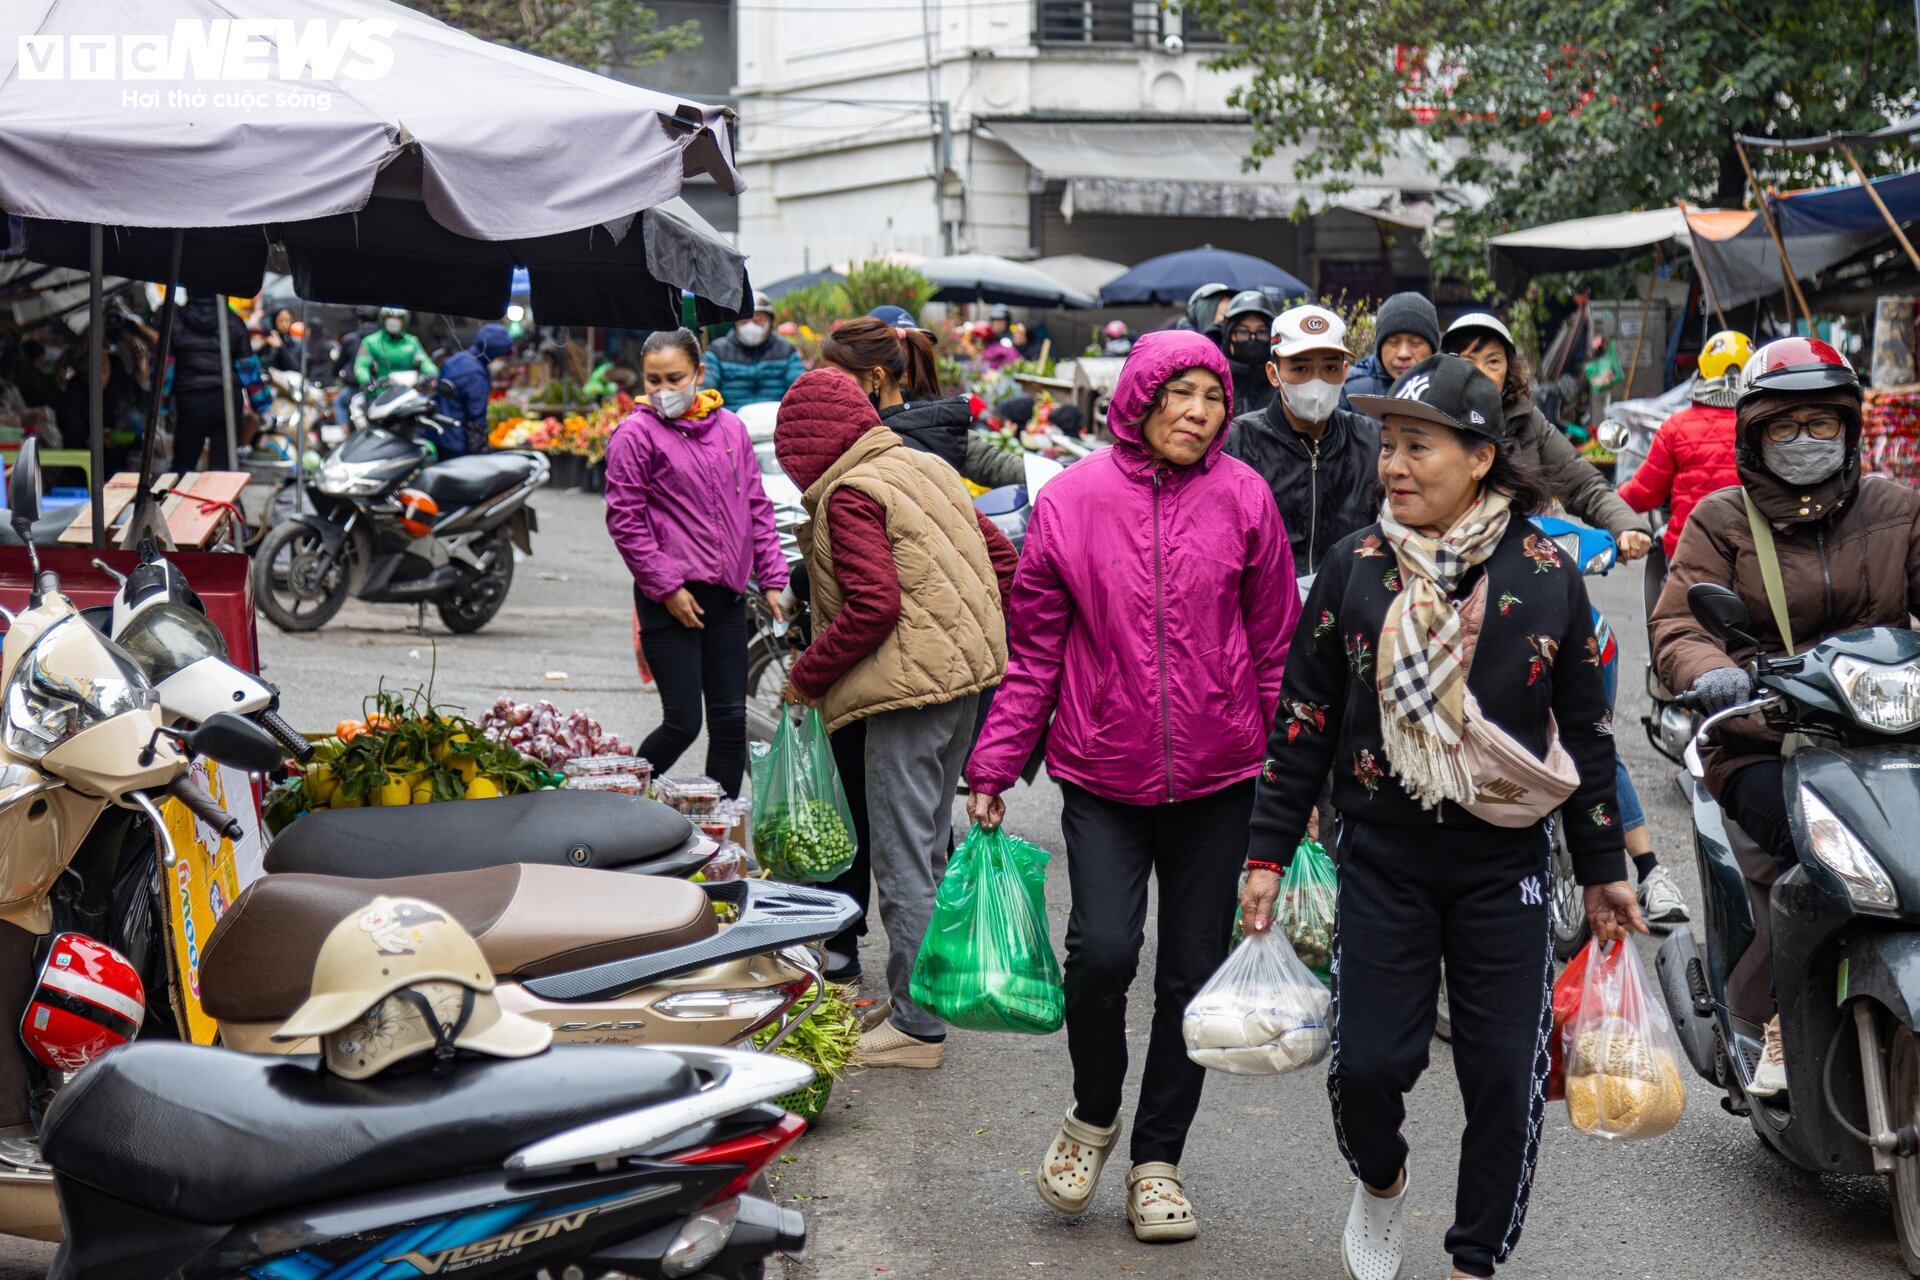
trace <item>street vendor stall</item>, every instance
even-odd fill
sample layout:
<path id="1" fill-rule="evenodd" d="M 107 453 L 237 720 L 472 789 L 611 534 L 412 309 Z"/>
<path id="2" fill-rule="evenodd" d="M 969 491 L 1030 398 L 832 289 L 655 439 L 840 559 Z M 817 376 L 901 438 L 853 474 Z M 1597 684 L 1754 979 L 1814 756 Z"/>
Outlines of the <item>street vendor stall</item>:
<path id="1" fill-rule="evenodd" d="M 99 370 L 100 283 L 109 273 L 244 297 L 258 291 L 270 254 L 285 260 L 302 296 L 316 301 L 409 307 L 491 317 L 505 311 L 516 264 L 529 269 L 532 304 L 546 323 L 653 327 L 678 321 L 682 288 L 692 291 L 703 320 L 731 318 L 751 304 L 743 258 L 656 209 L 702 172 L 731 194 L 740 191 L 731 114 L 481 41 L 414 11 L 376 0 L 178 0 L 107 7 L 81 0 L 30 0 L 0 9 L 0 208 L 20 219 L 29 258 L 90 271 L 95 371 Z M 220 43 L 220 58 L 179 56 L 180 83 L 167 88 L 121 80 L 119 63 L 99 50 L 135 48 L 166 60 L 183 29 Z M 156 529 L 150 493 L 142 492 L 128 539 Z M 173 291 L 159 321 L 162 363 L 172 333 Z M 220 77 L 229 60 L 251 76 L 238 87 Z M 104 479 L 95 399 L 95 486 Z M 152 476 L 151 433 L 140 474 Z"/>

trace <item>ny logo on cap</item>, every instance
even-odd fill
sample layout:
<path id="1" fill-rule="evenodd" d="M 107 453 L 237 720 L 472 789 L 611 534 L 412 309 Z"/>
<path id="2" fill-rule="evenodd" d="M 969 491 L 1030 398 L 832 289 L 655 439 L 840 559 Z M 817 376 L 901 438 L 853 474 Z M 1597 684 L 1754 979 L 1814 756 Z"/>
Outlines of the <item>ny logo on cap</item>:
<path id="1" fill-rule="evenodd" d="M 1424 400 L 1424 396 L 1431 384 L 1431 374 L 1423 373 L 1408 379 L 1401 389 L 1401 398 Z"/>

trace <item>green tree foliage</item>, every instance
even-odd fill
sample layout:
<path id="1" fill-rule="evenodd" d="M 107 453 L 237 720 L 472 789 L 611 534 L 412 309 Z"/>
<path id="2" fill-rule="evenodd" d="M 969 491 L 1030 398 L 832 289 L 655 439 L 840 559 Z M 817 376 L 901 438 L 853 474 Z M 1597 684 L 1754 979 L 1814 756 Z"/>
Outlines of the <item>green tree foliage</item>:
<path id="1" fill-rule="evenodd" d="M 848 316 L 864 316 L 883 304 L 902 307 L 917 316 L 936 291 L 936 286 L 925 276 L 913 268 L 894 264 L 882 259 L 872 259 L 855 264 L 841 288 L 844 292 Z"/>
<path id="2" fill-rule="evenodd" d="M 502 43 L 568 64 L 606 71 L 628 70 L 649 65 L 669 53 L 696 47 L 702 39 L 697 20 L 661 27 L 654 12 L 635 0 L 402 0 L 412 8 L 494 43 Z"/>
<path id="3" fill-rule="evenodd" d="M 1477 261 L 1479 240 L 1501 228 L 1688 200 L 1727 208 L 1747 202 L 1745 178 L 1730 140 L 1733 134 L 1796 136 L 1876 128 L 1915 109 L 1915 10 L 1909 0 L 1869 0 L 1843 5 L 1695 0 L 1379 0 L 1357 5 L 1310 0 L 1183 0 L 1188 15 L 1222 32 L 1228 47 L 1214 65 L 1253 73 L 1232 101 L 1254 120 L 1256 164 L 1284 148 L 1304 148 L 1290 177 L 1380 171 L 1398 130 L 1415 128 L 1454 145 L 1450 181 L 1486 187 L 1493 198 L 1482 214 L 1455 220 L 1433 245 L 1443 269 Z M 1763 182 L 1787 185 L 1838 179 L 1833 158 L 1752 151 L 1749 156 Z M 1891 150 L 1879 159 L 1883 170 L 1911 163 Z"/>

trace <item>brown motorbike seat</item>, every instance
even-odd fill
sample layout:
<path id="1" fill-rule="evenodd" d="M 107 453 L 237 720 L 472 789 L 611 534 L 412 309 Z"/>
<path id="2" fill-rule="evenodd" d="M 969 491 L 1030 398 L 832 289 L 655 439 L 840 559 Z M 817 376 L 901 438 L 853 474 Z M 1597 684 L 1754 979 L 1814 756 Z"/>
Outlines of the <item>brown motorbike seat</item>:
<path id="1" fill-rule="evenodd" d="M 719 927 L 705 892 L 687 881 L 617 872 L 527 864 L 511 864 L 487 869 L 377 880 L 297 874 L 265 875 L 243 891 L 209 938 L 201 963 L 201 999 L 207 1013 L 219 1020 L 254 1023 L 285 1020 L 308 996 L 313 967 L 328 933 L 344 918 L 380 895 L 414 897 L 447 911 L 477 940 L 498 978 L 528 979 L 664 951 L 710 937 Z"/>

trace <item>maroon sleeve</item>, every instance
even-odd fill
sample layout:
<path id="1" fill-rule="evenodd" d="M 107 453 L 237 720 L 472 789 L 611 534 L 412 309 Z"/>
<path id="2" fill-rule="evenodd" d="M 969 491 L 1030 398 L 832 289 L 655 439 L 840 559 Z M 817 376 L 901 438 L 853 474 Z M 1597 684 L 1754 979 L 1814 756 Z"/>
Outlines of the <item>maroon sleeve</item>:
<path id="1" fill-rule="evenodd" d="M 976 516 L 985 539 L 987 550 L 997 578 L 1004 617 L 1011 617 L 1010 605 L 1013 581 L 1019 565 L 1019 554 L 1005 534 L 983 513 L 976 510 Z"/>
<path id="2" fill-rule="evenodd" d="M 897 623 L 902 608 L 898 573 L 887 534 L 884 509 L 875 499 L 842 486 L 829 498 L 826 514 L 834 556 L 835 571 L 845 602 L 827 629 L 818 635 L 789 672 L 796 689 L 815 700 L 886 639 Z"/>

